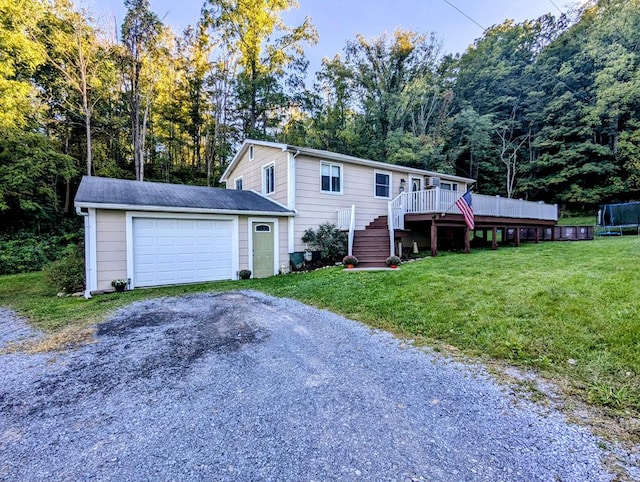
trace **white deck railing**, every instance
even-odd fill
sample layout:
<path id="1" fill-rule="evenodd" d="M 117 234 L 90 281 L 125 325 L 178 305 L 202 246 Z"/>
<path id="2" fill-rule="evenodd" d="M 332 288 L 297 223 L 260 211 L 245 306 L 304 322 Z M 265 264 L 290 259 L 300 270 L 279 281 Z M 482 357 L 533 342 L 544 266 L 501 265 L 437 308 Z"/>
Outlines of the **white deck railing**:
<path id="1" fill-rule="evenodd" d="M 395 229 L 404 229 L 404 214 L 446 213 L 461 214 L 455 203 L 463 193 L 435 188 L 426 191 L 406 192 L 402 193 L 389 203 L 389 215 Z M 475 216 L 507 217 L 514 218 L 548 220 L 558 221 L 557 209 L 557 205 L 551 205 L 540 202 L 535 202 L 503 198 L 499 196 L 489 196 L 474 193 L 471 197 Z"/>
<path id="2" fill-rule="evenodd" d="M 355 227 L 355 205 L 353 205 L 349 208 L 341 209 L 337 211 L 338 222 L 337 225 L 338 229 L 345 231 L 348 231 L 348 255 L 352 255 L 353 246 L 353 242 Z"/>

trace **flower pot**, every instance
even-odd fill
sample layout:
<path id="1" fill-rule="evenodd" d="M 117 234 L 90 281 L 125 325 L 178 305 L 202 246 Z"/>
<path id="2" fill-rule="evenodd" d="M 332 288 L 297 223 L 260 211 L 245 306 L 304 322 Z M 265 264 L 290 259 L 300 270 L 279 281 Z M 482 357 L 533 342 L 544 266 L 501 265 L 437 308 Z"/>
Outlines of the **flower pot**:
<path id="1" fill-rule="evenodd" d="M 391 265 L 390 268 L 392 269 L 396 269 L 397 267 L 397 265 Z"/>
<path id="2" fill-rule="evenodd" d="M 347 267 L 349 269 L 353 269 L 354 267 L 354 265 L 352 264 L 348 264 Z"/>
<path id="3" fill-rule="evenodd" d="M 125 285 L 116 285 L 115 288 L 116 292 L 124 292 L 125 290 Z"/>

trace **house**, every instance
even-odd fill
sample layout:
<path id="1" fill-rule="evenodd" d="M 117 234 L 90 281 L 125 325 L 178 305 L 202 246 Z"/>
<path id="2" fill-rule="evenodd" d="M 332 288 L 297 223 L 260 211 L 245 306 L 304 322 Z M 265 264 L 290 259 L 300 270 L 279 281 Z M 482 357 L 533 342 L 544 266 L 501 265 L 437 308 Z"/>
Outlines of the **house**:
<path id="1" fill-rule="evenodd" d="M 473 179 L 359 158 L 327 151 L 246 139 L 220 179 L 230 190 L 253 190 L 295 212 L 287 221 L 287 251 L 293 261 L 307 248 L 301 240 L 305 229 L 317 227 L 321 221 L 330 221 L 349 233 L 349 254 L 354 254 L 360 261 L 359 266 L 380 266 L 388 255 L 398 250 L 415 245 L 427 248 L 435 255 L 439 244 L 449 239 L 469 250 L 469 234 L 462 215 L 455 205 L 456 200 L 475 183 Z M 540 203 L 473 194 L 478 239 L 491 240 L 492 248 L 497 246 L 497 232 L 502 230 L 503 238 L 509 233 L 516 237 L 515 244 L 519 243 L 519 228 L 529 228 L 544 238 L 545 228 L 553 227 L 557 220 L 557 207 Z"/>
<path id="2" fill-rule="evenodd" d="M 454 202 L 475 183 L 473 179 L 384 163 L 326 151 L 271 142 L 245 140 L 221 177 L 226 189 L 88 177 L 82 179 L 75 201 L 76 211 L 85 218 L 86 294 L 111 290 L 111 280 L 124 278 L 131 288 L 238 278 L 239 270 L 250 269 L 255 277 L 264 277 L 287 271 L 298 263 L 307 247 L 302 241 L 304 231 L 328 220 L 348 233 L 349 253 L 357 256 L 361 266 L 380 266 L 388 255 L 415 245 L 435 253 L 441 243 L 460 244 L 468 251 L 470 234 Z M 557 207 L 539 203 L 473 194 L 476 238 L 496 246 L 497 232 L 517 245 L 521 228 L 529 230 L 537 242 L 557 222 Z"/>
<path id="3" fill-rule="evenodd" d="M 255 277 L 266 277 L 277 273 L 282 264 L 288 266 L 287 237 L 288 218 L 295 212 L 274 201 L 251 191 L 235 191 L 224 189 L 84 176 L 81 181 L 75 200 L 76 212 L 84 217 L 85 235 L 86 297 L 92 293 L 112 290 L 111 280 L 126 279 L 130 289 L 136 288 L 217 280 L 237 279 L 240 269 L 251 269 Z"/>

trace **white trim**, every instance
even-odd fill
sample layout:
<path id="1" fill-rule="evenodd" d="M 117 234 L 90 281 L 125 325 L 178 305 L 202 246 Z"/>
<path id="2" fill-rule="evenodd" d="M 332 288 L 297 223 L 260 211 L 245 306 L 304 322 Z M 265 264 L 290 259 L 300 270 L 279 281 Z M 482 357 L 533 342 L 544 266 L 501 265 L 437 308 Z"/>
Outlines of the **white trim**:
<path id="1" fill-rule="evenodd" d="M 288 253 L 292 253 L 295 252 L 295 218 L 291 217 L 289 217 L 287 221 L 288 223 Z"/>
<path id="2" fill-rule="evenodd" d="M 263 196 L 269 196 L 275 193 L 276 188 L 276 184 L 275 175 L 276 177 L 275 160 L 266 164 L 262 165 L 261 169 L 262 177 L 262 187 L 261 191 Z M 266 170 L 273 166 L 273 191 L 267 193 L 266 178 Z"/>
<path id="3" fill-rule="evenodd" d="M 243 177 L 242 175 L 240 176 L 235 178 L 234 181 L 233 188 L 234 190 L 238 190 L 237 187 L 237 182 L 240 181 L 243 183 Z M 243 186 L 241 190 L 245 189 L 244 188 L 244 186 Z"/>
<path id="4" fill-rule="evenodd" d="M 320 168 L 320 194 L 337 195 L 343 195 L 344 187 L 344 181 L 345 175 L 344 168 L 343 164 L 325 160 L 321 160 L 319 164 Z M 330 167 L 330 174 L 329 178 L 330 186 L 331 188 L 331 171 L 333 166 L 338 166 L 340 169 L 340 179 L 339 177 L 340 185 L 340 191 L 326 191 L 322 189 L 322 167 L 324 163 Z"/>
<path id="5" fill-rule="evenodd" d="M 391 171 L 386 171 L 374 169 L 373 180 L 373 185 L 374 189 L 373 190 L 374 198 L 381 199 L 385 199 L 389 200 L 392 199 L 393 179 L 393 175 Z M 389 183 L 388 188 L 389 196 L 377 196 L 377 185 L 376 178 L 377 174 L 388 175 L 389 177 Z"/>
<path id="6" fill-rule="evenodd" d="M 75 202 L 75 206 L 82 208 L 93 208 L 109 210 L 135 210 L 133 211 L 184 213 L 202 214 L 234 215 L 243 215 L 248 216 L 253 215 L 258 216 L 262 215 L 275 216 L 293 216 L 296 214 L 292 212 L 256 211 L 226 210 L 222 209 L 190 208 L 184 207 L 162 206 L 149 206 L 121 204 Z M 270 202 L 287 209 L 285 206 L 273 200 L 269 199 Z"/>
<path id="7" fill-rule="evenodd" d="M 136 287 L 135 281 L 133 250 L 133 218 L 143 218 L 186 219 L 219 220 L 232 222 L 232 234 L 231 245 L 232 254 L 231 267 L 229 279 L 233 280 L 238 279 L 239 261 L 239 223 L 238 216 L 226 216 L 203 214 L 196 214 L 169 212 L 161 213 L 157 212 L 133 211 L 126 211 L 126 246 L 127 268 L 127 278 L 131 279 L 130 290 Z"/>
<path id="8" fill-rule="evenodd" d="M 282 144 L 264 141 L 260 141 L 251 139 L 245 139 L 239 149 L 236 153 L 231 161 L 223 173 L 220 179 L 221 182 L 225 182 L 228 178 L 228 175 L 233 171 L 244 155 L 250 145 L 267 147 L 280 149 L 282 151 L 286 151 L 288 147 L 286 144 Z"/>
<path id="9" fill-rule="evenodd" d="M 291 153 L 288 153 L 287 172 L 287 208 L 295 211 L 296 201 L 296 192 L 295 188 L 296 180 L 296 163 L 295 154 Z"/>
<path id="10" fill-rule="evenodd" d="M 274 266 L 273 275 L 278 274 L 280 253 L 279 246 L 279 223 L 277 218 L 264 218 L 248 217 L 248 265 L 253 277 L 253 223 L 273 223 L 274 255 Z"/>
<path id="11" fill-rule="evenodd" d="M 97 291 L 97 229 L 96 225 L 97 221 L 96 213 L 96 209 L 89 209 L 85 217 L 84 216 L 85 236 L 85 289 L 84 298 L 91 298 L 91 293 Z"/>
<path id="12" fill-rule="evenodd" d="M 467 178 L 415 168 L 411 168 L 391 165 L 387 163 L 360 158 L 323 150 L 307 148 L 284 144 L 271 142 L 246 139 L 222 175 L 219 181 L 224 182 L 240 160 L 250 144 L 278 149 L 282 151 L 288 151 L 314 158 L 346 163 L 362 165 L 382 169 L 392 169 L 398 172 L 408 172 L 412 174 L 437 177 L 455 182 L 471 184 L 476 183 L 475 179 Z"/>
<path id="13" fill-rule="evenodd" d="M 419 191 L 423 190 L 424 184 L 424 177 L 422 176 L 415 176 L 409 175 L 410 184 L 408 191 L 413 192 L 412 188 L 413 186 L 413 182 L 414 180 L 418 180 L 420 184 L 419 183 L 419 187 L 418 191 Z"/>

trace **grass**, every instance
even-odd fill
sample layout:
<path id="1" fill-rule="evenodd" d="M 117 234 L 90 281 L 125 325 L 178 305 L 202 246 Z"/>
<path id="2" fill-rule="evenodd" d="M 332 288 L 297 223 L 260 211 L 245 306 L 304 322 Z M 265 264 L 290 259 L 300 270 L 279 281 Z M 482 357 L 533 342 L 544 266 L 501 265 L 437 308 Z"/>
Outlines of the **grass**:
<path id="1" fill-rule="evenodd" d="M 340 267 L 266 279 L 172 287 L 97 296 L 90 300 L 55 297 L 44 288 L 41 273 L 0 277 L 0 306 L 10 306 L 30 319 L 36 327 L 57 333 L 71 327 L 81 330 L 104 318 L 113 310 L 137 300 L 155 297 L 246 288 L 295 299 L 342 314 L 415 341 L 443 349 L 450 346 L 468 355 L 491 357 L 517 366 L 533 368 L 557 380 L 567 380 L 570 390 L 588 402 L 623 417 L 640 415 L 640 287 L 637 281 L 640 262 L 640 237 L 603 238 L 588 242 L 527 243 L 518 248 L 501 248 L 497 251 L 475 250 L 469 255 L 443 253 L 437 257 L 404 264 L 399 271 L 344 273 Z"/>

